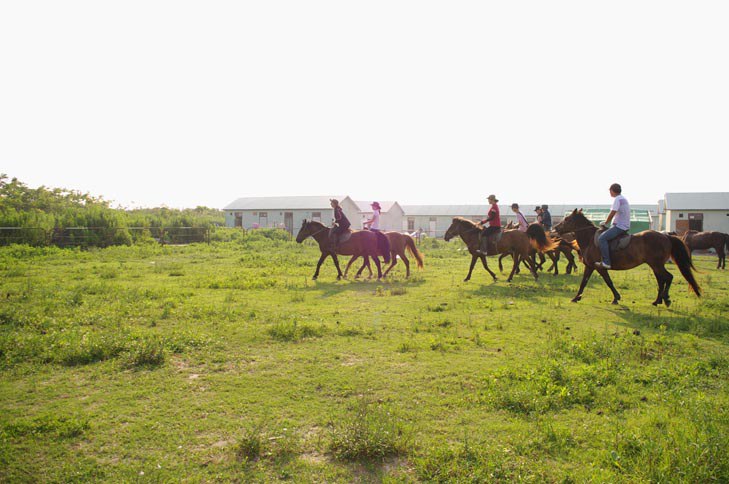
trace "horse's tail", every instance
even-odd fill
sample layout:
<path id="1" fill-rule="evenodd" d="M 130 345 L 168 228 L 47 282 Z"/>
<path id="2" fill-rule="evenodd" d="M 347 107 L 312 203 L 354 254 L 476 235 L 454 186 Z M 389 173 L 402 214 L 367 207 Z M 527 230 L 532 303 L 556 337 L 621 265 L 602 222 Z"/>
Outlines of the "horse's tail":
<path id="1" fill-rule="evenodd" d="M 390 245 L 389 240 L 385 234 L 381 232 L 376 232 L 377 247 L 378 251 L 383 257 L 384 263 L 389 263 L 391 259 L 390 250 Z"/>
<path id="2" fill-rule="evenodd" d="M 547 252 L 555 249 L 559 245 L 547 235 L 541 225 L 535 224 L 531 224 L 527 229 L 526 233 L 533 248 L 541 252 Z"/>
<path id="3" fill-rule="evenodd" d="M 424 266 L 424 257 L 422 253 L 418 250 L 412 237 L 405 234 L 404 236 L 407 250 L 414 256 L 417 262 L 417 266 L 422 269 Z"/>
<path id="4" fill-rule="evenodd" d="M 681 239 L 675 236 L 669 236 L 671 243 L 671 256 L 674 262 L 678 267 L 681 273 L 688 283 L 692 291 L 699 297 L 701 296 L 701 291 L 693 273 L 696 269 L 692 262 L 691 254 L 686 245 Z"/>
<path id="5" fill-rule="evenodd" d="M 729 252 L 729 234 L 724 233 L 725 243 L 725 249 L 728 254 Z"/>

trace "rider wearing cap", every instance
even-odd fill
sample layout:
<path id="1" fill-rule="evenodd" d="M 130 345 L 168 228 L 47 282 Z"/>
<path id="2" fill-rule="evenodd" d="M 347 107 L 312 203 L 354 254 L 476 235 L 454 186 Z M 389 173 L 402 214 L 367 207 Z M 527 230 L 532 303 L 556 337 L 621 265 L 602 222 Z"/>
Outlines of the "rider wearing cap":
<path id="1" fill-rule="evenodd" d="M 548 205 L 544 203 L 541 207 L 541 224 L 546 232 L 550 232 L 552 227 L 552 222 L 551 215 L 548 209 Z"/>
<path id="2" fill-rule="evenodd" d="M 484 227 L 480 235 L 480 250 L 476 252 L 487 255 L 489 244 L 495 235 L 501 232 L 501 225 L 500 214 L 498 204 L 498 199 L 492 194 L 487 197 L 490 207 L 486 219 L 481 220 L 481 223 Z"/>
<path id="3" fill-rule="evenodd" d="M 529 225 L 525 217 L 521 212 L 517 203 L 513 203 L 511 206 L 512 211 L 516 214 L 517 221 L 518 225 L 518 230 L 522 232 L 526 232 L 528 225 Z"/>

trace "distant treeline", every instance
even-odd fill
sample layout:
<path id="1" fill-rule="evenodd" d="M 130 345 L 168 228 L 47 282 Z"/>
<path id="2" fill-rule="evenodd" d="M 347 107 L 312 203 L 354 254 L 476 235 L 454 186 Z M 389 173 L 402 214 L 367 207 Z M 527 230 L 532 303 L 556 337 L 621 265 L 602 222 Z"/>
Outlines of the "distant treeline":
<path id="1" fill-rule="evenodd" d="M 30 188 L 16 178 L 9 179 L 7 175 L 0 173 L 0 243 L 16 242 L 37 245 L 56 243 L 60 240 L 75 242 L 64 245 L 84 245 L 101 246 L 129 244 L 141 238 L 153 238 L 170 237 L 183 232 L 182 228 L 176 231 L 170 229 L 185 227 L 197 228 L 197 233 L 203 233 L 212 227 L 224 224 L 224 215 L 220 210 L 204 207 L 180 210 L 164 207 L 126 210 L 121 208 L 112 208 L 109 201 L 78 191 L 49 187 Z"/>

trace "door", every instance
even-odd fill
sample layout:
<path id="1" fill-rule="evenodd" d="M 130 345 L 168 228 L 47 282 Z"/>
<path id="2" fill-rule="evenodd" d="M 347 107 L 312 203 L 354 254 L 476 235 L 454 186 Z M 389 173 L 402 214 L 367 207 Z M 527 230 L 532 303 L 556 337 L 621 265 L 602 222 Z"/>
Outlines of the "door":
<path id="1" fill-rule="evenodd" d="M 242 213 L 238 212 L 236 213 L 235 214 L 235 218 L 234 227 L 236 227 L 241 228 L 243 225 Z"/>
<path id="2" fill-rule="evenodd" d="M 267 228 L 268 226 L 267 212 L 259 212 L 259 227 L 262 228 Z"/>
<path id="3" fill-rule="evenodd" d="M 429 235 L 434 238 L 437 236 L 436 232 L 437 226 L 437 222 L 435 218 L 430 218 L 429 223 Z"/>
<path id="4" fill-rule="evenodd" d="M 284 212 L 284 222 L 285 230 L 289 232 L 291 234 L 293 234 L 293 212 Z"/>
<path id="5" fill-rule="evenodd" d="M 676 221 L 676 233 L 681 234 L 689 230 L 689 221 L 685 219 L 681 219 Z"/>
<path id="6" fill-rule="evenodd" d="M 695 230 L 699 232 L 703 232 L 703 213 L 688 213 L 689 223 L 689 230 Z"/>

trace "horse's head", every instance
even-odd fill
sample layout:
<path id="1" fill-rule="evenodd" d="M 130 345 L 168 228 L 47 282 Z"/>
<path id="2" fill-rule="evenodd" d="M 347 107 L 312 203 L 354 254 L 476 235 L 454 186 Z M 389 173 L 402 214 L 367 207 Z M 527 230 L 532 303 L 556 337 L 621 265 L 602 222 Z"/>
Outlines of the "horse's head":
<path id="1" fill-rule="evenodd" d="M 561 222 L 554 226 L 554 228 L 559 234 L 563 234 L 575 231 L 584 227 L 595 225 L 583 214 L 582 209 L 578 210 L 574 209 L 572 213 L 566 216 Z"/>
<path id="2" fill-rule="evenodd" d="M 311 235 L 311 233 L 309 228 L 310 224 L 309 223 L 305 218 L 302 223 L 302 225 L 296 237 L 296 241 L 297 243 L 301 243 L 307 238 Z"/>
<path id="3" fill-rule="evenodd" d="M 458 236 L 462 234 L 464 229 L 467 228 L 465 224 L 469 224 L 475 226 L 472 222 L 466 220 L 460 217 L 455 217 L 446 232 L 443 239 L 447 242 L 453 238 Z"/>

